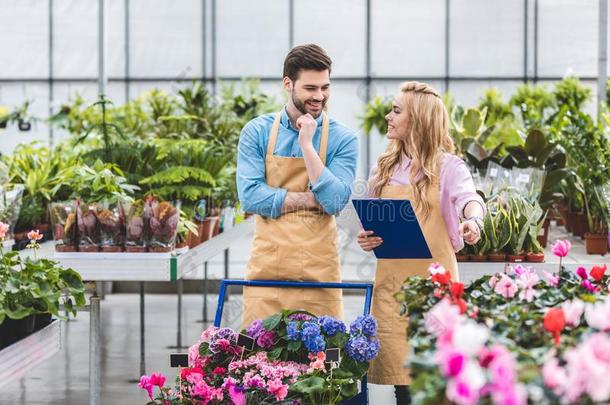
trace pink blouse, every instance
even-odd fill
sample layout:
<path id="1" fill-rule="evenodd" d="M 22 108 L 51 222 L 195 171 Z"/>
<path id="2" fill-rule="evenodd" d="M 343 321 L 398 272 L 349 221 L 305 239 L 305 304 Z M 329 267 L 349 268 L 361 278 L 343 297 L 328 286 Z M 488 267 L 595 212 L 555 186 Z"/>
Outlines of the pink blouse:
<path id="1" fill-rule="evenodd" d="M 450 239 L 455 251 L 461 250 L 464 246 L 463 238 L 459 236 L 458 227 L 460 222 L 460 218 L 464 218 L 464 211 L 465 207 L 469 202 L 474 201 L 478 202 L 485 213 L 486 209 L 484 201 L 477 193 L 472 177 L 464 161 L 455 155 L 446 153 L 443 157 L 440 175 L 440 203 L 442 212 Z M 403 159 L 396 168 L 389 181 L 389 185 L 409 185 L 409 168 L 411 160 L 403 155 Z M 370 178 L 376 174 L 377 170 L 376 164 L 371 170 L 370 174 Z"/>

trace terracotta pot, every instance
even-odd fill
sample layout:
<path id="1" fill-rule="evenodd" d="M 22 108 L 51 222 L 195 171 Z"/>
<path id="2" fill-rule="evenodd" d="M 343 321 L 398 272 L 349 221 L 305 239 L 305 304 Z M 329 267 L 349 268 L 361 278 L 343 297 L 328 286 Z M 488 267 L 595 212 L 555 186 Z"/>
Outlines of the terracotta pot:
<path id="1" fill-rule="evenodd" d="M 208 217 L 204 219 L 204 221 L 199 223 L 198 225 L 199 239 L 200 243 L 204 242 L 210 239 L 214 234 L 215 228 L 219 222 L 219 217 Z"/>
<path id="2" fill-rule="evenodd" d="M 159 253 L 169 252 L 173 249 L 172 248 L 171 246 L 156 246 L 154 247 L 148 247 L 148 251 L 150 252 Z"/>
<path id="3" fill-rule="evenodd" d="M 584 239 L 584 235 L 589 231 L 588 227 L 588 223 L 586 214 L 582 213 L 579 213 L 577 218 L 578 226 L 578 236 Z"/>
<path id="4" fill-rule="evenodd" d="M 526 256 L 526 260 L 529 262 L 540 263 L 544 261 L 545 256 L 543 252 L 539 253 L 528 253 Z"/>
<path id="5" fill-rule="evenodd" d="M 37 224 L 34 228 L 34 230 L 39 230 L 40 233 L 45 233 L 49 231 L 50 229 L 50 224 L 46 224 L 44 223 L 42 224 Z"/>
<path id="6" fill-rule="evenodd" d="M 175 249 L 181 249 L 188 246 L 188 245 L 187 241 L 183 241 L 185 242 L 176 243 L 175 245 Z"/>
<path id="7" fill-rule="evenodd" d="M 144 246 L 125 246 L 125 252 L 134 253 L 143 253 L 147 251 L 147 248 Z"/>
<path id="8" fill-rule="evenodd" d="M 61 244 L 56 244 L 55 246 L 55 250 L 58 252 L 77 252 L 77 248 L 78 247 L 69 245 Z"/>
<path id="9" fill-rule="evenodd" d="M 569 211 L 567 212 L 566 223 L 566 230 L 569 232 L 573 232 L 574 226 L 574 224 L 576 220 L 577 213 Z"/>
<path id="10" fill-rule="evenodd" d="M 488 258 L 490 262 L 504 262 L 506 258 L 506 254 L 497 252 L 493 252 L 488 254 Z"/>
<path id="11" fill-rule="evenodd" d="M 215 223 L 213 231 L 213 236 L 217 236 L 220 232 L 220 218 L 219 216 Z"/>
<path id="12" fill-rule="evenodd" d="M 121 246 L 104 246 L 101 248 L 102 252 L 106 252 L 110 253 L 117 252 L 121 252 L 123 251 L 123 247 Z"/>
<path id="13" fill-rule="evenodd" d="M 508 254 L 507 256 L 507 260 L 510 262 L 519 263 L 524 262 L 526 258 L 526 255 L 524 254 Z"/>
<path id="14" fill-rule="evenodd" d="M 477 262 L 486 262 L 487 260 L 487 255 L 470 255 L 470 261 Z"/>
<path id="15" fill-rule="evenodd" d="M 584 237 L 585 239 L 585 246 L 587 254 L 598 254 L 603 255 L 608 253 L 608 234 L 593 234 L 587 232 Z"/>
<path id="16" fill-rule="evenodd" d="M 200 244 L 200 236 L 196 235 L 193 233 L 189 231 L 187 235 L 186 242 L 189 247 L 189 248 L 193 248 Z M 200 232 L 200 227 L 199 229 L 198 227 L 198 232 Z M 201 235 L 200 233 L 198 234 Z"/>
<path id="17" fill-rule="evenodd" d="M 468 262 L 469 260 L 469 255 L 463 254 L 456 254 L 456 258 L 458 262 Z"/>
<path id="18" fill-rule="evenodd" d="M 82 252 L 89 253 L 94 252 L 99 252 L 100 250 L 101 249 L 97 246 L 93 245 L 80 245 L 78 246 L 79 252 Z"/>

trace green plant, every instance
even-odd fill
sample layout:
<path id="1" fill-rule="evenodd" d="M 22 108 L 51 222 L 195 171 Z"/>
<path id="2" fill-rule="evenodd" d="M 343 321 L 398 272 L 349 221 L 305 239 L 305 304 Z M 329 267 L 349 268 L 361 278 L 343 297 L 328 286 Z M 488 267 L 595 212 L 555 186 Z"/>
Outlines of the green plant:
<path id="1" fill-rule="evenodd" d="M 540 128 L 544 126 L 546 120 L 551 113 L 556 104 L 553 94 L 548 91 L 544 85 L 533 85 L 525 84 L 518 87 L 515 93 L 510 99 L 509 104 L 514 107 L 519 111 L 522 122 L 526 130 L 533 128 Z"/>
<path id="2" fill-rule="evenodd" d="M 520 254 L 529 249 L 524 248 L 528 241 L 528 247 L 532 247 L 530 251 L 537 251 L 536 248 L 540 247 L 537 241 L 537 236 L 540 229 L 538 226 L 543 224 L 546 215 L 543 215 L 543 211 L 536 201 L 532 203 L 518 193 L 509 193 L 507 201 L 507 209 L 512 226 L 512 230 L 509 245 L 511 254 Z"/>
<path id="3" fill-rule="evenodd" d="M 484 224 L 485 236 L 489 243 L 488 247 L 490 253 L 498 253 L 503 251 L 503 250 L 510 242 L 514 232 L 513 226 L 514 224 L 511 219 L 511 215 L 509 211 L 504 205 L 502 201 L 498 198 L 487 202 L 488 212 L 484 220 Z"/>
<path id="4" fill-rule="evenodd" d="M 485 123 L 488 126 L 493 125 L 506 118 L 514 118 L 511 107 L 508 103 L 503 102 L 501 92 L 496 88 L 490 88 L 485 91 L 483 96 L 480 100 L 477 108 L 480 110 L 486 109 L 487 113 Z"/>
<path id="5" fill-rule="evenodd" d="M 572 112 L 577 112 L 581 110 L 585 103 L 591 99 L 591 89 L 581 84 L 578 78 L 571 76 L 565 78 L 556 84 L 553 94 L 559 109 L 565 108 Z"/>
<path id="6" fill-rule="evenodd" d="M 385 100 L 378 96 L 377 96 L 365 106 L 365 111 L 363 116 L 359 117 L 361 122 L 362 127 L 364 131 L 368 136 L 374 127 L 381 135 L 385 135 L 387 132 L 387 123 L 385 117 L 391 110 L 391 100 Z"/>
<path id="7" fill-rule="evenodd" d="M 61 318 L 60 309 L 62 304 L 71 314 L 76 315 L 76 306 L 85 306 L 85 289 L 80 276 L 76 271 L 59 266 L 58 263 L 46 259 L 34 260 L 21 258 L 17 252 L 0 253 L 0 324 L 7 317 L 13 319 L 21 319 L 33 314 L 49 313 Z"/>
<path id="8" fill-rule="evenodd" d="M 493 125 L 488 127 L 485 124 L 487 113 L 487 108 L 480 109 L 474 108 L 468 108 L 465 110 L 460 106 L 456 106 L 451 113 L 451 124 L 450 133 L 454 140 L 456 147 L 458 153 L 464 153 L 470 149 L 471 145 L 476 144 L 480 146 L 484 144 L 495 128 Z"/>

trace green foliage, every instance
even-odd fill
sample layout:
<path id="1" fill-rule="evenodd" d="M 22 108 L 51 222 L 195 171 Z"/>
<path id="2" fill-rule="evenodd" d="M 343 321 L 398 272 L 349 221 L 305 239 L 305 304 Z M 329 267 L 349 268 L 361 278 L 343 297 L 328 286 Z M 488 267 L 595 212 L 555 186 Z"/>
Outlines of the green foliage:
<path id="1" fill-rule="evenodd" d="M 490 88 L 485 91 L 483 97 L 481 98 L 477 107 L 480 110 L 486 109 L 487 113 L 485 123 L 488 126 L 493 125 L 506 118 L 514 118 L 512 111 L 511 106 L 503 101 L 501 93 L 497 88 Z"/>
<path id="2" fill-rule="evenodd" d="M 591 89 L 581 84 L 578 78 L 571 76 L 565 78 L 556 84 L 553 93 L 558 108 L 561 109 L 565 108 L 572 112 L 577 112 L 581 110 L 586 102 L 590 101 L 591 97 Z"/>
<path id="3" fill-rule="evenodd" d="M 85 289 L 80 276 L 76 271 L 59 266 L 58 263 L 45 259 L 38 260 L 22 259 L 17 252 L 0 253 L 0 324 L 7 317 L 11 319 L 21 319 L 33 314 L 49 313 L 61 318 L 60 309 L 62 304 L 71 314 L 76 315 L 76 306 L 85 306 Z"/>
<path id="4" fill-rule="evenodd" d="M 533 85 L 525 84 L 518 87 L 515 93 L 510 99 L 509 103 L 512 107 L 516 107 L 520 114 L 523 125 L 526 129 L 533 128 L 541 128 L 544 124 L 550 112 L 556 106 L 553 94 L 548 91 L 544 85 Z"/>
<path id="5" fill-rule="evenodd" d="M 378 96 L 365 106 L 365 110 L 364 115 L 360 117 L 362 127 L 364 130 L 365 134 L 369 135 L 374 128 L 382 135 L 387 134 L 387 123 L 385 117 L 390 111 L 392 104 L 391 100 L 385 100 Z"/>

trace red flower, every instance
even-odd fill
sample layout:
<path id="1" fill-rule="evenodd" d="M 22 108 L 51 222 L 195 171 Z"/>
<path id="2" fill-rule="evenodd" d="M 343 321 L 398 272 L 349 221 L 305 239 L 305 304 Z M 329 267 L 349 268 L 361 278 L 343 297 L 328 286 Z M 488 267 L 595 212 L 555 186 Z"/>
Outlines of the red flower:
<path id="1" fill-rule="evenodd" d="M 453 282 L 450 287 L 450 291 L 452 296 L 457 299 L 462 298 L 462 297 L 464 293 L 464 284 L 460 282 Z"/>
<path id="2" fill-rule="evenodd" d="M 544 328 L 553 335 L 556 347 L 559 343 L 560 339 L 560 334 L 563 329 L 565 325 L 565 316 L 562 308 L 553 308 L 548 311 L 545 315 L 543 320 Z"/>
<path id="3" fill-rule="evenodd" d="M 205 377 L 205 373 L 200 365 L 196 367 L 190 368 L 185 368 L 181 370 L 181 379 L 184 380 L 190 375 L 193 374 L 200 374 L 204 377 Z"/>
<path id="4" fill-rule="evenodd" d="M 456 298 L 455 305 L 460 309 L 460 313 L 462 314 L 466 313 L 467 309 L 467 306 L 466 301 L 460 298 L 458 298 L 457 300 Z"/>
<path id="5" fill-rule="evenodd" d="M 445 285 L 451 281 L 451 277 L 450 272 L 446 271 L 443 273 L 437 273 L 432 275 L 432 281 L 438 283 L 442 285 Z"/>
<path id="6" fill-rule="evenodd" d="M 222 367 L 216 367 L 212 372 L 212 374 L 220 376 L 222 376 L 227 373 L 227 369 Z"/>
<path id="7" fill-rule="evenodd" d="M 591 277 L 596 281 L 599 283 L 600 282 L 601 282 L 607 269 L 607 265 L 605 264 L 602 266 L 594 266 L 590 272 Z"/>

